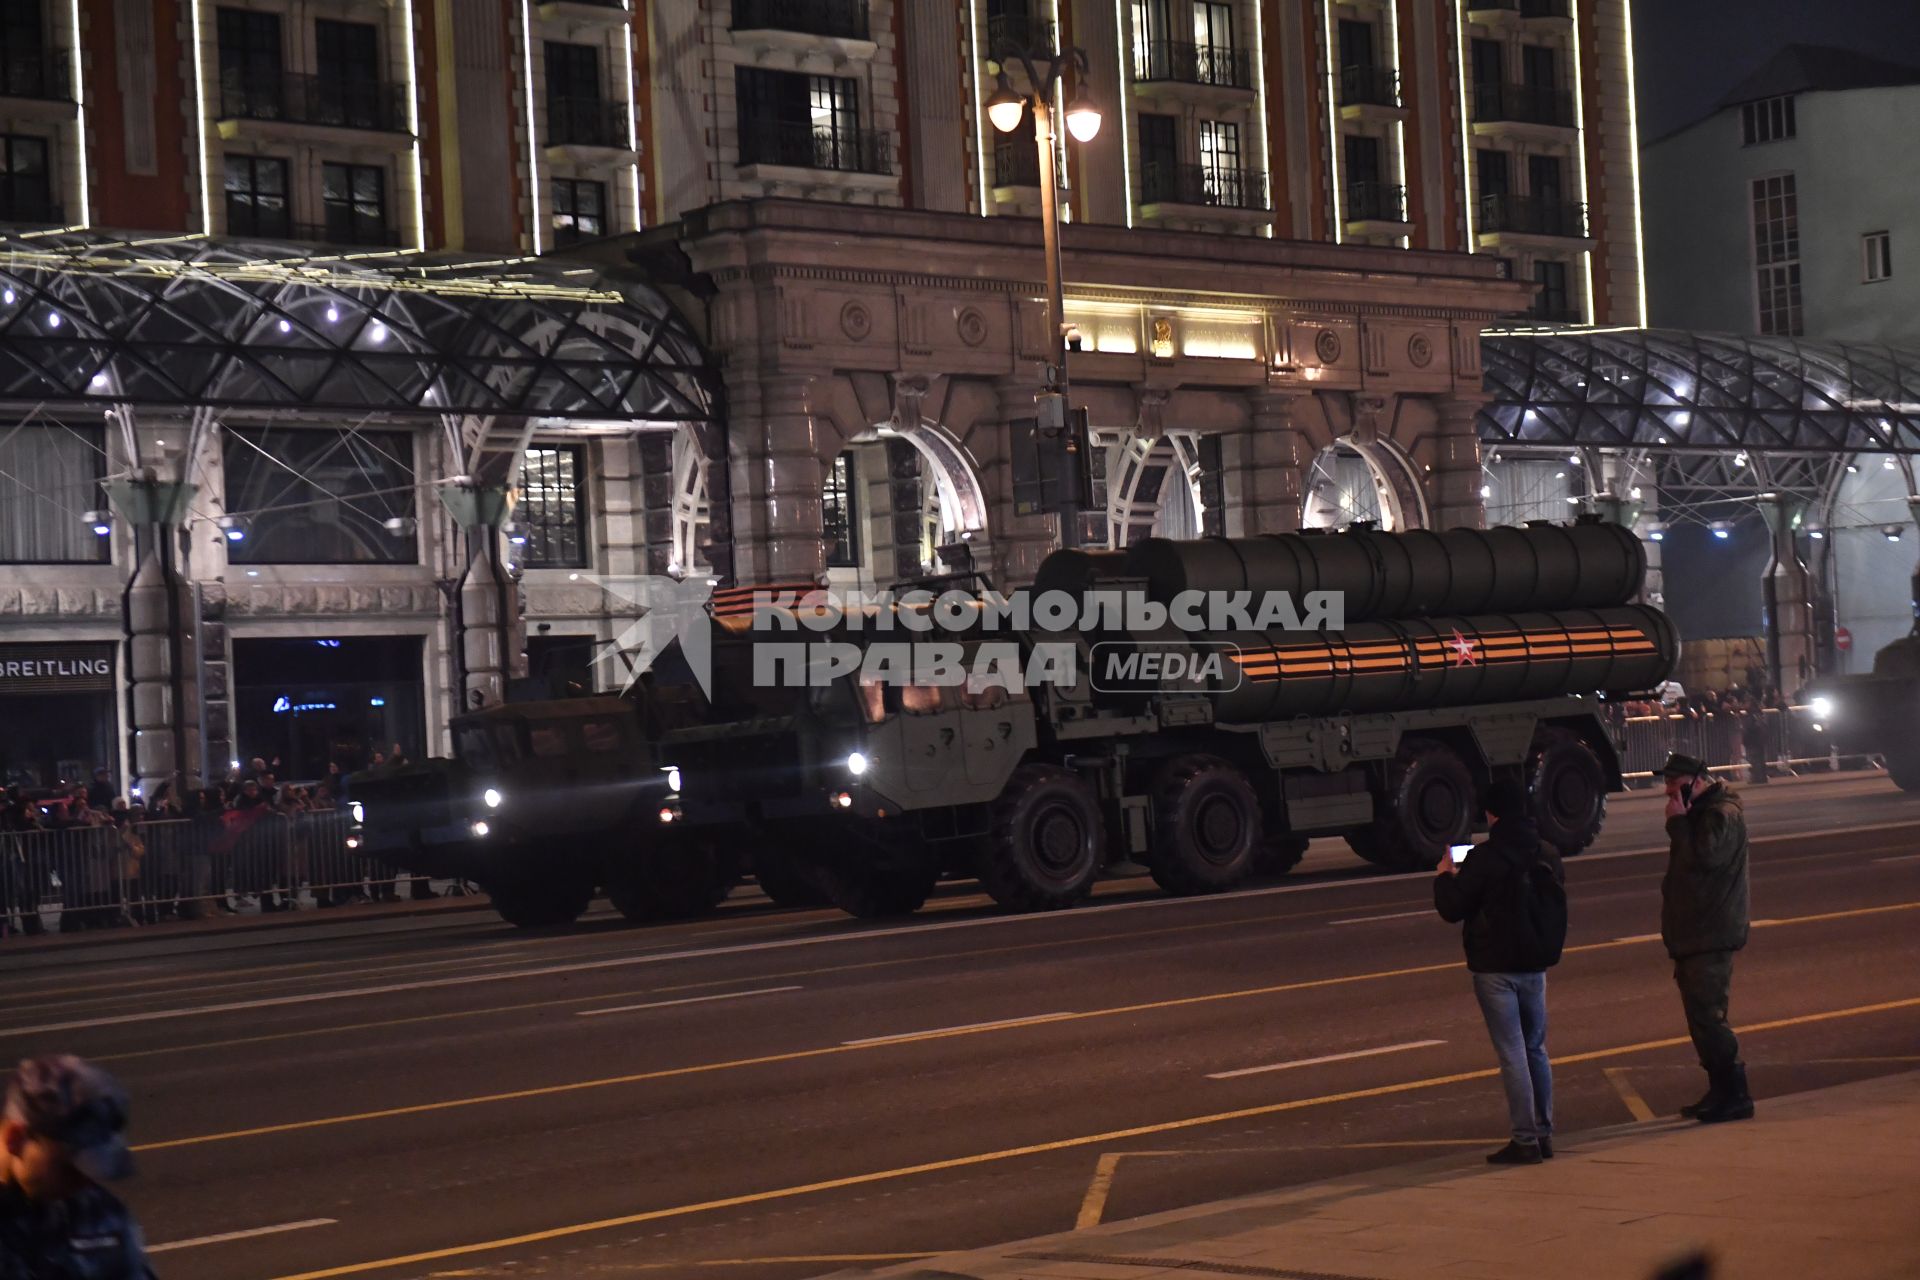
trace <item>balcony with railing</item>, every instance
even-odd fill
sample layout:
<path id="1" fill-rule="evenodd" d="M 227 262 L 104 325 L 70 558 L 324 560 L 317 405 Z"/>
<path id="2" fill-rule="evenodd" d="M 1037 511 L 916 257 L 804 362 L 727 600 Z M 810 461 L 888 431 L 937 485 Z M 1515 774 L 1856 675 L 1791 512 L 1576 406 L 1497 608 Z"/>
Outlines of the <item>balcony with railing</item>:
<path id="1" fill-rule="evenodd" d="M 1508 194 L 1490 194 L 1480 198 L 1475 230 L 1482 236 L 1513 235 L 1584 239 L 1587 235 L 1587 210 L 1585 204 L 1541 196 Z"/>
<path id="2" fill-rule="evenodd" d="M 272 122 L 365 131 L 406 133 L 407 125 L 404 86 L 373 81 L 352 81 L 330 76 L 284 73 L 272 78 L 222 71 L 219 109 L 221 120 Z"/>
<path id="3" fill-rule="evenodd" d="M 1513 16 L 1519 12 L 1521 0 L 1467 0 L 1466 8 L 1468 21 L 1481 24 Z"/>
<path id="4" fill-rule="evenodd" d="M 1259 212 L 1268 209 L 1265 172 L 1203 165 L 1149 161 L 1142 168 L 1141 201 L 1143 205 L 1172 204 Z"/>
<path id="5" fill-rule="evenodd" d="M 996 140 L 993 161 L 993 182 L 995 187 L 1039 187 L 1041 183 L 1037 143 L 1030 136 Z"/>
<path id="6" fill-rule="evenodd" d="M 867 41 L 871 39 L 868 0 L 732 0 L 732 27 L 734 31 L 778 31 L 847 40 Z"/>
<path id="7" fill-rule="evenodd" d="M 550 147 L 578 147 L 626 151 L 631 149 L 630 112 L 627 103 L 580 97 L 555 97 L 547 99 L 546 145 Z"/>
<path id="8" fill-rule="evenodd" d="M 40 226 L 66 226 L 67 221 L 63 207 L 53 199 L 50 192 L 0 185 L 0 223 Z"/>
<path id="9" fill-rule="evenodd" d="M 1573 94 L 1568 90 L 1507 83 L 1480 83 L 1473 86 L 1473 119 L 1476 125 L 1517 124 L 1569 129 L 1576 127 Z"/>
<path id="10" fill-rule="evenodd" d="M 609 26 L 623 25 L 629 21 L 631 15 L 625 0 L 536 0 L 540 17 L 549 21 L 571 21 L 592 23 Z"/>
<path id="11" fill-rule="evenodd" d="M 1392 67 L 1376 66 L 1349 66 L 1341 69 L 1339 80 L 1339 104 L 1343 107 L 1374 106 L 1398 109 L 1401 105 L 1399 72 Z"/>
<path id="12" fill-rule="evenodd" d="M 1571 20 L 1572 16 L 1570 0 L 1520 0 L 1519 7 L 1520 16 L 1527 20 L 1545 19 L 1552 20 Z"/>
<path id="13" fill-rule="evenodd" d="M 892 176 L 891 135 L 863 129 L 828 129 L 803 121 L 769 121 L 743 118 L 740 122 L 740 162 L 742 166 L 767 165 L 870 175 Z"/>
<path id="14" fill-rule="evenodd" d="M 70 64 L 65 54 L 54 50 L 12 55 L 0 60 L 0 97 L 53 102 L 73 102 Z"/>
<path id="15" fill-rule="evenodd" d="M 1400 224 L 1406 223 L 1406 188 L 1402 185 L 1368 180 L 1349 183 L 1346 189 L 1344 216 L 1348 223 L 1373 222 Z"/>
<path id="16" fill-rule="evenodd" d="M 1142 83 L 1170 83 L 1249 91 L 1253 88 L 1252 62 L 1249 50 L 1228 45 L 1207 45 L 1188 42 L 1157 40 L 1137 47 L 1134 63 L 1135 80 Z"/>

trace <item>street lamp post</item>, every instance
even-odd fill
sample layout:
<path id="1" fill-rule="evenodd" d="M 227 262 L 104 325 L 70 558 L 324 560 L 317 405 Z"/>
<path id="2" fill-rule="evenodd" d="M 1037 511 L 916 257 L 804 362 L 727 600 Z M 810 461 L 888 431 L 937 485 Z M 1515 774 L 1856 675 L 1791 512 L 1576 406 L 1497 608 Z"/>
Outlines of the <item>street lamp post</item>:
<path id="1" fill-rule="evenodd" d="M 998 87 L 985 106 L 994 129 L 1006 135 L 1017 130 L 1027 110 L 1032 111 L 1042 193 L 1043 248 L 1047 275 L 1047 308 L 1050 342 L 1043 390 L 1036 399 L 1039 434 L 1043 437 L 1064 438 L 1069 462 L 1069 491 L 1058 508 L 1062 546 L 1077 547 L 1081 541 L 1081 507 L 1079 499 L 1086 462 L 1068 425 L 1067 327 L 1064 312 L 1059 216 L 1059 182 L 1055 158 L 1051 93 L 1070 65 L 1077 71 L 1076 79 L 1083 82 L 1089 70 L 1085 51 L 1024 48 L 1005 40 L 992 53 L 1000 67 Z M 1102 123 L 1101 112 L 1078 87 L 1065 113 L 1068 132 L 1080 143 L 1096 138 Z M 1023 68 L 1029 87 L 1025 94 L 1015 92 L 1006 68 L 1013 63 Z"/>

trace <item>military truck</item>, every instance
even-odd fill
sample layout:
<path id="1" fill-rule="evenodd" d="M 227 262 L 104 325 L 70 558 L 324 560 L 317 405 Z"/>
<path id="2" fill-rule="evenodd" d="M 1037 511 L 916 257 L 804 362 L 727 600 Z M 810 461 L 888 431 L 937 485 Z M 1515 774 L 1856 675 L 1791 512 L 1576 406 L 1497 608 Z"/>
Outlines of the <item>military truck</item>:
<path id="1" fill-rule="evenodd" d="M 1104 872 L 1141 865 L 1172 894 L 1214 893 L 1297 864 L 1311 837 L 1341 835 L 1360 857 L 1391 871 L 1427 869 L 1477 826 L 1484 790 L 1498 776 L 1527 782 L 1544 837 L 1574 855 L 1596 837 L 1621 771 L 1596 695 L 1644 692 L 1671 673 L 1678 643 L 1664 614 L 1636 603 L 1646 565 L 1640 541 L 1620 526 L 1585 523 L 1395 534 L 1373 530 L 1179 542 L 1150 538 L 1120 553 L 1055 552 L 1034 587 L 1090 602 L 1097 593 L 1169 604 L 1188 594 L 1341 593 L 1343 628 L 1144 632 L 1102 623 L 1063 635 L 1015 634 L 1022 655 L 1064 643 L 1076 657 L 1070 679 L 1033 685 L 870 680 L 867 665 L 804 687 L 768 687 L 755 663 L 762 647 L 796 638 L 739 602 L 714 614 L 712 697 L 687 684 L 652 681 L 621 699 L 593 699 L 568 722 L 621 724 L 633 742 L 602 752 L 605 773 L 534 779 L 531 735 L 558 707 L 505 707 L 456 721 L 459 784 L 443 790 L 475 836 L 461 856 L 516 923 L 552 923 L 580 910 L 598 883 L 630 914 L 685 913 L 713 903 L 745 859 L 776 901 L 822 897 L 857 917 L 914 912 L 944 873 L 974 875 L 1002 908 L 1025 911 L 1072 907 Z M 947 594 L 941 639 L 971 657 L 1006 640 L 983 596 L 970 618 Z M 809 619 L 805 641 L 860 650 L 902 639 L 864 614 Z M 581 790 L 604 791 L 592 820 L 621 816 L 605 828 L 567 817 Z M 586 753 L 550 738 L 555 762 Z M 566 820 L 563 837 L 530 817 Z M 530 821 L 509 814 L 524 795 Z"/>
<path id="2" fill-rule="evenodd" d="M 1823 755 L 1830 750 L 1842 756 L 1874 755 L 1883 758 L 1888 777 L 1904 791 L 1920 790 L 1920 737 L 1916 737 L 1915 725 L 1920 723 L 1920 573 L 1915 573 L 1911 585 L 1916 623 L 1912 631 L 1875 652 L 1871 674 L 1829 676 L 1812 681 L 1799 692 L 1798 700 L 1806 710 L 1800 713 L 1814 749 Z"/>

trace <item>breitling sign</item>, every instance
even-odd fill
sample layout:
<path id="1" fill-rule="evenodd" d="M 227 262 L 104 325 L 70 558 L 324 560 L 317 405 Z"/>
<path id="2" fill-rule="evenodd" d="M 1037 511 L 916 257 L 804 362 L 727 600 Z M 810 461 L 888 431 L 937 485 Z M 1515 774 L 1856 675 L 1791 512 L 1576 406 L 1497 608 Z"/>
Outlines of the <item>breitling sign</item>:
<path id="1" fill-rule="evenodd" d="M 0 645 L 0 695 L 111 690 L 114 684 L 113 645 L 101 643 L 80 644 L 26 644 Z"/>

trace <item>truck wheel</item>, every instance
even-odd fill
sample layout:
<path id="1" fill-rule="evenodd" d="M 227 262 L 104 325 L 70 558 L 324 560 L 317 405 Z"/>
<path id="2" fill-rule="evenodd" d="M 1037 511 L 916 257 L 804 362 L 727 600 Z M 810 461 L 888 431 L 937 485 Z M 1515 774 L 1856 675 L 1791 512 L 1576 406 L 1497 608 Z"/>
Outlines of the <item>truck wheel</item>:
<path id="1" fill-rule="evenodd" d="M 1348 834 L 1346 839 L 1355 852 L 1364 859 L 1387 870 L 1402 872 L 1429 870 L 1437 866 L 1451 844 L 1464 842 L 1472 829 L 1476 802 L 1472 776 L 1457 755 L 1439 741 L 1410 742 L 1390 767 L 1388 791 L 1375 799 L 1380 810 L 1371 824 Z"/>
<path id="2" fill-rule="evenodd" d="M 1255 854 L 1252 872 L 1257 876 L 1280 876 L 1291 872 L 1302 860 L 1309 846 L 1309 837 L 1283 833 L 1278 835 L 1270 834 L 1264 837 Z"/>
<path id="3" fill-rule="evenodd" d="M 1578 735 L 1564 728 L 1546 727 L 1537 733 L 1529 758 L 1528 777 L 1534 815 L 1541 837 L 1563 856 L 1572 856 L 1585 850 L 1599 834 L 1604 821 L 1608 791 L 1606 773 L 1591 747 Z"/>
<path id="4" fill-rule="evenodd" d="M 939 876 L 938 865 L 929 859 L 907 865 L 883 868 L 851 866 L 836 861 L 820 863 L 814 870 L 819 890 L 833 906 L 856 918 L 873 919 L 909 915 L 919 910 L 933 891 Z"/>
<path id="5" fill-rule="evenodd" d="M 735 878 L 727 862 L 708 841 L 670 841 L 625 859 L 607 871 L 607 893 L 612 904 L 628 920 L 636 923 L 696 918 L 712 913 L 730 892 Z"/>
<path id="6" fill-rule="evenodd" d="M 592 899 L 594 886 L 591 879 L 581 875 L 556 872 L 544 877 L 495 881 L 484 885 L 495 911 L 508 923 L 522 929 L 552 928 L 571 924 L 584 913 Z"/>
<path id="7" fill-rule="evenodd" d="M 1163 768 L 1152 789 L 1153 841 L 1147 860 L 1153 879 L 1164 891 L 1182 896 L 1225 891 L 1243 881 L 1252 870 L 1261 844 L 1261 813 L 1258 798 L 1242 773 L 1218 757 L 1195 755 L 1176 758 Z"/>
<path id="8" fill-rule="evenodd" d="M 760 888 L 775 905 L 790 908 L 813 908 L 828 905 L 830 900 L 821 887 L 816 876 L 809 874 L 809 868 L 794 862 L 772 857 L 756 857 L 754 861 L 754 876 Z"/>
<path id="9" fill-rule="evenodd" d="M 1020 767 L 993 806 L 987 838 L 979 856 L 977 872 L 984 888 L 999 906 L 1012 911 L 1040 911 L 1070 907 L 1085 899 L 1105 859 L 1108 832 L 1092 789 L 1078 775 L 1057 766 L 1031 764 Z"/>
<path id="10" fill-rule="evenodd" d="M 1884 761 L 1888 777 L 1900 789 L 1910 792 L 1920 790 L 1920 752 L 1906 750 L 1885 754 Z"/>

